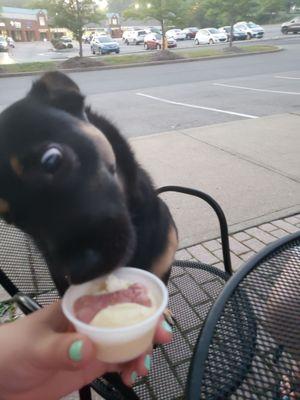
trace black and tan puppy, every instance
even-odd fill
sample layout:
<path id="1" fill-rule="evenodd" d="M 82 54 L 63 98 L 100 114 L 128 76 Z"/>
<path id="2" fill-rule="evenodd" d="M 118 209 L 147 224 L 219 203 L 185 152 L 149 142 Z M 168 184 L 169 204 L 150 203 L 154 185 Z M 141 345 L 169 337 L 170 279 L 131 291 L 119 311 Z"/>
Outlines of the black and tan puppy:
<path id="1" fill-rule="evenodd" d="M 138 164 L 127 142 L 109 121 L 91 111 L 84 103 L 84 98 L 76 84 L 68 77 L 58 72 L 49 72 L 35 83 L 27 96 L 9 107 L 0 114 L 0 214 L 3 219 L 30 234 L 44 254 L 53 278 L 62 294 L 69 283 L 81 283 L 110 272 L 119 266 L 128 265 L 149 270 L 166 279 L 177 245 L 177 235 L 174 223 L 167 207 L 162 200 L 158 198 L 148 175 Z"/>

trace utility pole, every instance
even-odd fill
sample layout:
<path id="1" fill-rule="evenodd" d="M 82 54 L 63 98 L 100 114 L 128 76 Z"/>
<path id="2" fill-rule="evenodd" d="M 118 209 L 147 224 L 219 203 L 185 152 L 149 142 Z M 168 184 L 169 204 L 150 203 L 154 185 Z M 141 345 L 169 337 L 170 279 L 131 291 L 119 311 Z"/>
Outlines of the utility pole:
<path id="1" fill-rule="evenodd" d="M 167 41 L 165 33 L 166 33 L 165 24 L 166 20 L 165 22 L 165 0 L 161 0 L 161 4 L 162 18 L 161 24 L 162 28 L 162 48 L 163 50 L 167 49 Z"/>

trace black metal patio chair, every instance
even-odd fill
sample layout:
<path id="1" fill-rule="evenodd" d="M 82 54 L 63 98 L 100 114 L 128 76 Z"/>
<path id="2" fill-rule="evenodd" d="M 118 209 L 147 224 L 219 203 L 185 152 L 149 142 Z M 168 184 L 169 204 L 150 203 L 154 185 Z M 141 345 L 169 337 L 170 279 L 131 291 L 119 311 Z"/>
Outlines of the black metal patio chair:
<path id="1" fill-rule="evenodd" d="M 174 261 L 168 286 L 170 299 L 169 305 L 175 316 L 174 333 L 172 343 L 167 345 L 157 347 L 153 353 L 152 368 L 148 377 L 137 380 L 133 389 L 126 388 L 117 374 L 110 374 L 93 382 L 88 386 L 80 390 L 80 400 L 91 400 L 91 388 L 107 400 L 132 400 L 145 399 L 170 400 L 183 398 L 189 367 L 193 352 L 200 329 L 209 311 L 232 272 L 229 247 L 228 230 L 225 216 L 219 204 L 207 194 L 197 190 L 178 186 L 166 186 L 158 189 L 158 194 L 169 192 L 175 192 L 197 197 L 203 200 L 211 206 L 217 215 L 220 224 L 222 248 L 225 270 L 224 272 L 212 266 L 196 261 Z M 35 245 L 29 237 L 15 228 L 0 221 L 0 284 L 8 293 L 11 297 L 8 301 L 14 301 L 25 314 L 32 312 L 55 301 L 59 296 L 49 273 L 45 262 Z"/>

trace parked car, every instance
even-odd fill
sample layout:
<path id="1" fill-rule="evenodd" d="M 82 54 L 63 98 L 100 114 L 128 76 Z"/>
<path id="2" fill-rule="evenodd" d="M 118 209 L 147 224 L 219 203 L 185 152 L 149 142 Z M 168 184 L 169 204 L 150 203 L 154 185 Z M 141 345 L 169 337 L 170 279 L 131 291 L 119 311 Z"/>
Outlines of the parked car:
<path id="1" fill-rule="evenodd" d="M 166 37 L 168 38 L 172 37 L 176 40 L 184 40 L 186 38 L 186 34 L 180 29 L 171 29 L 166 32 Z"/>
<path id="2" fill-rule="evenodd" d="M 287 34 L 290 32 L 295 33 L 293 34 L 300 33 L 300 17 L 295 17 L 295 18 L 289 21 L 282 24 L 281 27 L 281 31 L 283 34 Z"/>
<path id="3" fill-rule="evenodd" d="M 243 32 L 239 29 L 237 28 L 233 28 L 233 39 L 234 41 L 239 40 L 243 40 L 247 39 L 247 34 Z M 227 35 L 227 41 L 230 41 L 231 29 L 231 27 L 229 26 L 219 27 L 219 31 Z"/>
<path id="4" fill-rule="evenodd" d="M 265 32 L 264 29 L 260 26 L 250 21 L 251 22 L 247 22 L 243 21 L 244 22 L 239 22 L 234 25 L 234 27 L 240 30 L 245 33 L 246 33 L 247 37 L 247 39 L 256 38 L 261 38 L 263 37 Z"/>
<path id="5" fill-rule="evenodd" d="M 213 44 L 225 42 L 227 41 L 227 35 L 224 33 L 220 32 L 215 28 L 209 28 L 205 29 L 201 29 L 197 32 L 195 37 L 194 42 L 196 45 L 203 44 Z"/>
<path id="6" fill-rule="evenodd" d="M 90 44 L 93 38 L 103 36 L 108 36 L 108 34 L 104 32 L 95 32 L 93 33 L 89 36 L 85 36 L 83 37 L 84 43 L 89 44 Z"/>
<path id="7" fill-rule="evenodd" d="M 120 52 L 120 47 L 118 43 L 114 40 L 109 37 L 105 36 L 97 36 L 99 37 L 94 37 L 91 42 L 91 52 L 94 54 L 98 53 L 102 55 L 105 54 L 113 53 L 119 54 Z"/>
<path id="8" fill-rule="evenodd" d="M 183 29 L 183 31 L 185 34 L 186 35 L 186 39 L 194 39 L 196 34 L 199 30 L 197 27 L 190 27 Z"/>
<path id="9" fill-rule="evenodd" d="M 144 46 L 146 50 L 161 49 L 162 47 L 162 35 L 161 35 L 157 33 L 150 33 L 146 35 L 144 41 Z M 167 38 L 167 44 L 168 48 L 173 48 L 177 47 L 177 41 L 173 38 Z"/>
<path id="10" fill-rule="evenodd" d="M 72 39 L 66 36 L 63 36 L 59 38 L 53 38 L 51 41 L 52 44 L 55 49 L 60 50 L 73 48 L 73 46 Z"/>
<path id="11" fill-rule="evenodd" d="M 6 41 L 7 41 L 9 47 L 14 48 L 15 48 L 15 41 L 11 38 L 13 37 L 6 37 Z"/>
<path id="12" fill-rule="evenodd" d="M 0 36 L 0 53 L 1 51 L 3 52 L 7 52 L 8 50 L 8 44 L 6 38 L 4 36 Z"/>
<path id="13" fill-rule="evenodd" d="M 152 33 L 157 33 L 162 35 L 162 32 L 160 28 L 154 26 L 150 26 L 150 27 L 145 28 L 145 30 L 147 34 Z"/>
<path id="14" fill-rule="evenodd" d="M 147 32 L 144 30 L 128 30 L 123 33 L 122 38 L 126 45 L 127 43 L 127 45 L 131 44 L 131 43 L 136 45 L 144 43 L 145 34 L 146 36 Z"/>
<path id="15" fill-rule="evenodd" d="M 64 44 L 66 48 L 73 48 L 73 45 L 72 38 L 71 38 L 67 36 L 63 36 L 59 38 L 60 42 Z"/>

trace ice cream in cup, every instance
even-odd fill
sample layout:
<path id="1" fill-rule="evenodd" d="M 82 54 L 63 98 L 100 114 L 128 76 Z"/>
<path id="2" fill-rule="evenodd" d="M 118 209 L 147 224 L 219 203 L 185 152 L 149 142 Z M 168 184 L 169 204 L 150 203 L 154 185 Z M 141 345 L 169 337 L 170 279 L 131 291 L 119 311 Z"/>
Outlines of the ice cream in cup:
<path id="1" fill-rule="evenodd" d="M 65 315 L 74 326 L 77 331 L 86 335 L 97 345 L 97 358 L 103 362 L 116 363 L 126 362 L 134 359 L 146 351 L 152 344 L 156 326 L 160 317 L 167 306 L 168 300 L 168 293 L 167 289 L 161 280 L 151 273 L 143 270 L 129 267 L 122 267 L 110 274 L 83 284 L 70 286 L 63 297 L 62 302 L 62 308 Z"/>

